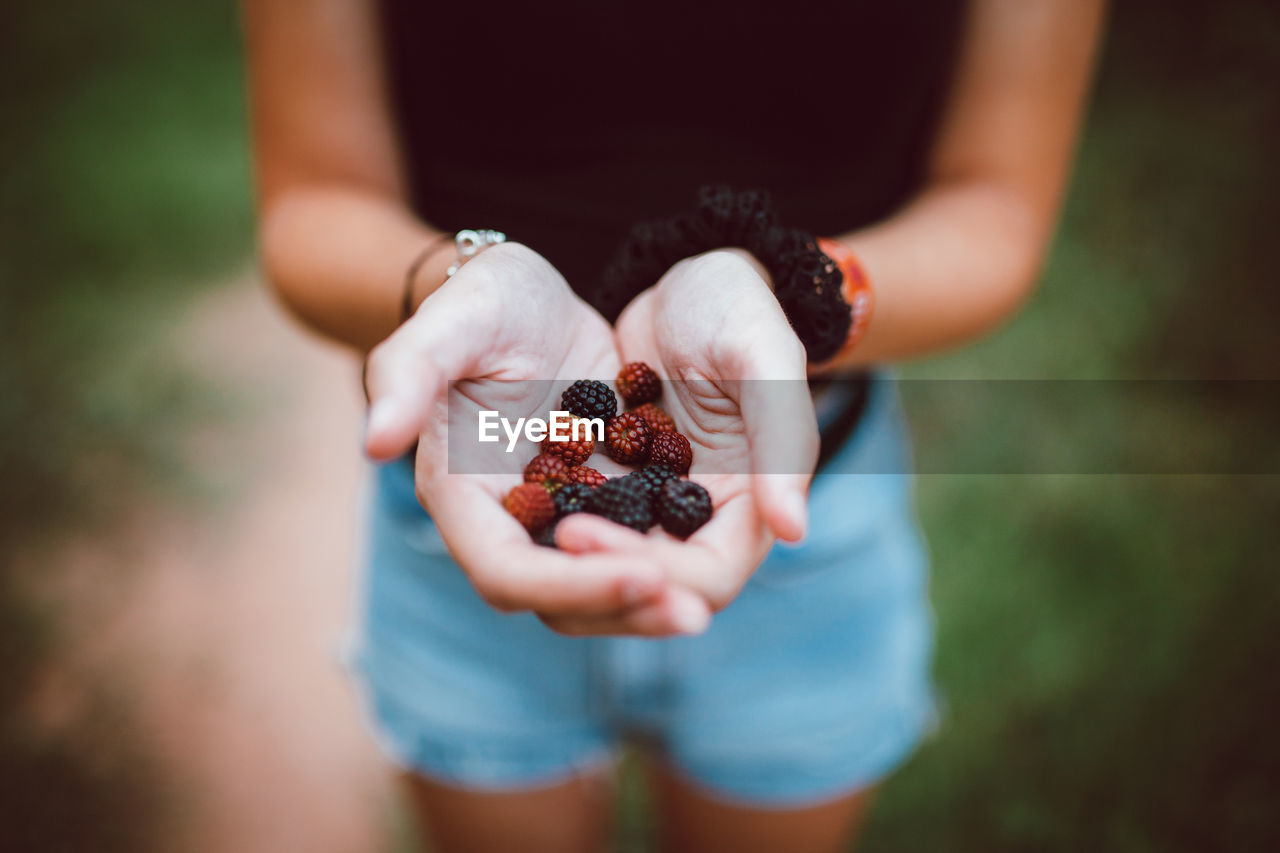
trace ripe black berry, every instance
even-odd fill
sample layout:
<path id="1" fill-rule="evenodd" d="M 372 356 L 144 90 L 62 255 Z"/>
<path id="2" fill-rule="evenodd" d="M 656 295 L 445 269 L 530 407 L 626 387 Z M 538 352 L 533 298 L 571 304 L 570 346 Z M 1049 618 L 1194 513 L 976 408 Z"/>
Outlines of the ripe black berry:
<path id="1" fill-rule="evenodd" d="M 588 485 L 577 483 L 570 483 L 559 488 L 551 494 L 558 516 L 562 517 L 571 514 L 584 511 L 587 498 L 595 491 Z"/>
<path id="2" fill-rule="evenodd" d="M 577 417 L 592 418 L 601 418 L 607 421 L 617 414 L 617 399 L 614 393 L 606 383 L 596 380 L 578 380 L 571 384 L 562 394 L 562 407 Z"/>
<path id="3" fill-rule="evenodd" d="M 592 491 L 586 502 L 586 511 L 631 528 L 640 532 L 646 532 L 653 523 L 653 518 L 649 500 L 644 486 L 627 476 L 609 480 Z"/>
<path id="4" fill-rule="evenodd" d="M 712 514 L 712 503 L 708 492 L 700 485 L 692 481 L 675 479 L 667 482 L 660 491 L 656 503 L 656 513 L 664 529 L 673 536 L 685 539 L 709 520 Z"/>
<path id="5" fill-rule="evenodd" d="M 626 475 L 627 478 L 635 480 L 643 487 L 651 502 L 655 502 L 658 494 L 662 487 L 669 481 L 678 478 L 677 472 L 668 465 L 651 465 Z"/>

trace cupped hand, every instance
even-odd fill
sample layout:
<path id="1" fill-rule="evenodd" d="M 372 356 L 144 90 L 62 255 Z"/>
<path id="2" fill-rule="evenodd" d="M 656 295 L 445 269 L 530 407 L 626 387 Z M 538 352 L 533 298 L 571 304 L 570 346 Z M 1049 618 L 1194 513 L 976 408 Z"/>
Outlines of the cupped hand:
<path id="1" fill-rule="evenodd" d="M 500 504 L 506 492 L 521 481 L 522 468 L 537 451 L 527 440 L 508 453 L 506 439 L 493 444 L 454 442 L 452 453 L 447 434 L 476 435 L 479 411 L 492 409 L 513 423 L 520 417 L 546 417 L 558 404 L 564 382 L 549 381 L 557 377 L 613 377 L 620 366 L 612 328 L 572 292 L 558 272 L 537 253 L 520 244 L 506 243 L 480 253 L 427 299 L 413 317 L 370 354 L 366 376 L 371 405 L 365 440 L 366 453 L 376 460 L 393 460 L 419 442 L 414 472 L 418 497 L 434 520 L 451 553 L 485 601 L 503 611 L 533 611 L 554 629 L 569 633 L 667 634 L 700 629 L 706 622 L 705 605 L 692 593 L 668 582 L 665 570 L 652 554 L 605 550 L 576 554 L 538 546 Z"/>
<path id="2" fill-rule="evenodd" d="M 755 260 L 740 250 L 718 250 L 682 261 L 629 305 L 617 322 L 618 343 L 624 361 L 645 361 L 666 380 L 662 405 L 694 448 L 691 477 L 708 489 L 716 510 L 711 520 L 684 543 L 658 531 L 644 536 L 598 518 L 576 515 L 563 521 L 559 534 L 560 545 L 575 552 L 645 555 L 665 565 L 672 580 L 700 595 L 712 609 L 720 609 L 732 600 L 778 538 L 796 542 L 806 534 L 806 494 L 816 462 L 819 440 L 814 410 L 806 380 L 806 355 Z"/>

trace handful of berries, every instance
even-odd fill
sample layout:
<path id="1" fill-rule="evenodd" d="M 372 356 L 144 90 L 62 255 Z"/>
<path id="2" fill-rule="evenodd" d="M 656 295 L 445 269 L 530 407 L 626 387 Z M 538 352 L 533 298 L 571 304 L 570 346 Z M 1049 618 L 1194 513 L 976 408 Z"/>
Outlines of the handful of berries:
<path id="1" fill-rule="evenodd" d="M 606 383 L 596 380 L 576 380 L 562 394 L 562 407 L 578 418 L 601 418 L 605 423 L 604 450 L 613 460 L 639 469 L 621 477 L 609 478 L 584 464 L 594 452 L 596 443 L 589 435 L 566 442 L 543 440 L 539 453 L 524 470 L 524 483 L 511 490 L 503 500 L 505 509 L 523 525 L 539 544 L 555 547 L 554 530 L 561 517 L 577 512 L 595 514 L 643 533 L 659 523 L 669 533 L 684 540 L 709 520 L 713 512 L 710 496 L 702 486 L 685 478 L 692 463 L 692 449 L 689 440 L 677 431 L 673 420 L 655 404 L 661 395 L 661 380 L 646 363 L 635 362 L 624 365 L 614 382 L 629 411 L 618 413 L 618 399 Z"/>

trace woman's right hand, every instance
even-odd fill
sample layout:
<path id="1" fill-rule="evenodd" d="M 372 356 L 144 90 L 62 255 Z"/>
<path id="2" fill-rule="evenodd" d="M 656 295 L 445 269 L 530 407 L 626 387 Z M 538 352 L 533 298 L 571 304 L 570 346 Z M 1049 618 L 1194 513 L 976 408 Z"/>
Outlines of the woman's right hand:
<path id="1" fill-rule="evenodd" d="M 559 394 L 572 378 L 613 378 L 620 366 L 612 330 L 600 315 L 574 294 L 551 264 L 523 244 L 504 243 L 482 252 L 426 299 L 414 316 L 370 353 L 366 377 L 371 402 L 364 449 L 373 460 L 393 460 L 419 442 L 415 468 L 417 495 L 435 522 L 449 550 L 483 599 L 502 611 L 533 611 L 553 629 L 576 632 L 584 617 L 602 626 L 601 632 L 661 635 L 702 629 L 707 617 L 704 605 L 688 590 L 668 584 L 663 567 L 647 556 L 603 552 L 577 555 L 539 546 L 502 507 L 502 496 L 521 481 L 522 468 L 538 449 L 523 439 L 514 452 L 507 452 L 505 439 L 491 445 L 456 440 L 450 453 L 449 429 L 463 436 L 475 435 L 480 410 L 498 411 L 513 424 L 518 417 L 545 417 L 559 406 Z M 602 455 L 591 463 L 607 469 L 610 464 Z"/>
<path id="2" fill-rule="evenodd" d="M 807 493 L 818 455 L 819 434 L 806 376 L 806 353 L 766 280 L 767 272 L 742 249 L 721 249 L 683 260 L 632 301 L 618 320 L 617 333 L 624 359 L 648 363 L 666 382 L 661 404 L 694 448 L 690 476 L 707 490 L 716 509 L 712 519 L 683 542 L 657 530 L 646 536 L 586 514 L 566 519 L 559 534 L 563 546 L 578 553 L 644 553 L 661 562 L 680 589 L 700 595 L 711 610 L 720 610 L 734 599 L 778 538 L 798 542 L 805 534 Z"/>

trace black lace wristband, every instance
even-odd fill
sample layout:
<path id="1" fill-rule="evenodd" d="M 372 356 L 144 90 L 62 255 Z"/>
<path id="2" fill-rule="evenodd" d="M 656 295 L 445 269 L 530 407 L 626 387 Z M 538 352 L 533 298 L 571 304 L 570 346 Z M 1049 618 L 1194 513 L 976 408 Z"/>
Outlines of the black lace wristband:
<path id="1" fill-rule="evenodd" d="M 852 321 L 850 307 L 842 293 L 842 274 L 836 262 L 822 252 L 814 236 L 805 230 L 780 226 L 769 194 L 754 190 L 738 192 L 723 186 L 710 186 L 699 189 L 696 206 L 690 211 L 634 226 L 615 254 L 590 301 L 612 323 L 635 295 L 656 282 L 670 267 L 683 258 L 719 248 L 739 247 L 751 252 L 770 273 L 776 297 L 812 362 L 824 361 L 834 355 L 846 341 Z"/>

